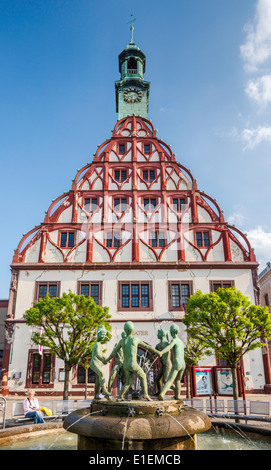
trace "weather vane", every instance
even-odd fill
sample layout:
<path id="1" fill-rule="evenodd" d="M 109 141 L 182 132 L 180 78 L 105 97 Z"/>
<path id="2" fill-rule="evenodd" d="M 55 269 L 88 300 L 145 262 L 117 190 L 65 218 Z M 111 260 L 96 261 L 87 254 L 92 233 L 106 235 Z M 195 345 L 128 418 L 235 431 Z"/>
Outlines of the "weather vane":
<path id="1" fill-rule="evenodd" d="M 131 43 L 135 42 L 133 40 L 133 33 L 134 29 L 133 24 L 136 20 L 136 18 L 133 18 L 133 14 L 131 14 L 131 20 L 126 24 L 131 24 L 130 30 L 131 32 L 131 39 L 130 43 Z"/>

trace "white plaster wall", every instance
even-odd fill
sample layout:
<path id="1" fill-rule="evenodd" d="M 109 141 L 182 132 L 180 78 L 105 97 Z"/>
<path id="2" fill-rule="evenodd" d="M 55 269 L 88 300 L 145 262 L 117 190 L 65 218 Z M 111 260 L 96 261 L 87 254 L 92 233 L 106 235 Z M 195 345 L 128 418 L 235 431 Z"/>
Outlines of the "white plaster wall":
<path id="1" fill-rule="evenodd" d="M 171 270 L 151 269 L 135 270 L 109 270 L 103 271 L 97 270 L 93 271 L 85 270 L 41 270 L 21 271 L 19 277 L 15 318 L 22 319 L 24 312 L 31 306 L 34 299 L 35 281 L 61 281 L 60 295 L 64 292 L 77 292 L 77 281 L 91 280 L 98 281 L 103 281 L 103 305 L 107 306 L 113 319 L 119 320 L 119 323 L 112 323 L 113 329 L 113 336 L 108 348 L 109 352 L 117 340 L 118 341 L 125 321 L 129 319 L 135 321 L 135 330 L 142 339 L 153 346 L 157 344 L 157 332 L 159 328 L 169 328 L 174 319 L 181 318 L 182 312 L 169 312 L 168 307 L 168 280 L 186 280 L 193 281 L 193 288 L 194 292 L 199 289 L 203 292 L 210 292 L 210 280 L 234 280 L 237 288 L 250 298 L 254 303 L 254 291 L 250 271 L 238 269 L 197 269 L 184 270 L 180 269 Z M 153 302 L 154 308 L 153 312 L 117 312 L 117 282 L 122 280 L 144 280 L 153 282 Z M 27 365 L 28 351 L 31 347 L 31 330 L 23 323 L 17 323 L 15 329 L 14 343 L 12 349 L 10 369 L 10 378 L 14 372 L 22 372 L 22 380 L 16 379 L 10 381 L 12 390 L 23 390 Z M 261 354 L 261 350 L 255 350 L 245 357 L 245 375 L 247 388 L 262 388 L 264 384 L 264 375 Z M 204 359 L 201 365 L 215 365 L 214 357 Z M 56 378 L 58 378 L 58 370 L 63 367 L 62 361 L 56 361 Z M 55 390 L 63 390 L 63 384 L 56 382 Z M 184 330 L 182 329 L 181 337 L 185 340 Z M 143 322 L 139 320 L 156 320 L 154 321 Z M 163 321 L 166 317 L 169 321 Z"/>
<path id="2" fill-rule="evenodd" d="M 39 254 L 40 248 L 41 239 L 38 239 L 30 248 L 27 252 L 25 260 L 25 262 L 34 263 L 38 262 L 39 258 Z"/>

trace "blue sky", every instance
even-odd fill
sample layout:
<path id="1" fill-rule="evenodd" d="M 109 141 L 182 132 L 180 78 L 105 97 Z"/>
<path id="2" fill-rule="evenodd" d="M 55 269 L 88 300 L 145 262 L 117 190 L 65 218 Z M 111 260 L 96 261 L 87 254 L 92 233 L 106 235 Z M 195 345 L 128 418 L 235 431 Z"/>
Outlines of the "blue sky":
<path id="1" fill-rule="evenodd" d="M 199 188 L 217 200 L 224 212 L 225 219 L 247 233 L 262 269 L 271 258 L 270 178 L 271 168 L 271 1 L 265 0 L 136 0 L 138 2 L 99 0 L 0 0 L 0 101 L 1 213 L 2 217 L 0 279 L 0 298 L 8 298 L 12 255 L 22 235 L 43 221 L 44 215 L 52 200 L 70 188 L 77 170 L 90 160 L 98 145 L 108 138 L 116 121 L 114 81 L 119 79 L 118 55 L 130 41 L 129 20 L 132 13 L 135 19 L 134 41 L 147 56 L 145 79 L 151 82 L 149 115 L 158 131 L 158 136 L 171 145 L 178 161 L 190 169 L 197 180 Z"/>

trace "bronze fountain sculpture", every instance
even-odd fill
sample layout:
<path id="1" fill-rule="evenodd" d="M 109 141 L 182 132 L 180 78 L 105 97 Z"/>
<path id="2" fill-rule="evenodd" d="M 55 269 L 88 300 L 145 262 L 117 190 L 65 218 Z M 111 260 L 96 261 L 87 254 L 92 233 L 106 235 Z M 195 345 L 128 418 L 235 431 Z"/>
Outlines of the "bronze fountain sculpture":
<path id="1" fill-rule="evenodd" d="M 90 366 L 95 374 L 95 397 L 91 404 L 91 409 L 80 409 L 69 414 L 64 421 L 64 428 L 78 435 L 78 450 L 187 450 L 196 449 L 196 434 L 207 430 L 211 427 L 211 423 L 207 415 L 193 408 L 185 407 L 181 399 L 181 380 L 185 369 L 184 352 L 184 344 L 178 336 L 179 330 L 178 325 L 171 325 L 170 332 L 172 338 L 171 343 L 166 330 L 158 330 L 158 336 L 160 343 L 154 348 L 133 335 L 134 324 L 130 320 L 124 324 L 124 331 L 120 340 L 114 347 L 112 352 L 106 359 L 102 354 L 102 341 L 105 337 L 106 331 L 104 327 L 100 327 L 97 332 L 97 339 L 93 346 L 92 356 Z M 137 361 L 138 346 L 143 347 L 151 353 L 149 360 L 155 355 L 161 360 L 161 367 L 156 378 L 158 389 L 158 398 L 149 396 L 148 391 L 146 374 Z M 110 394 L 114 378 L 121 368 L 124 374 L 124 382 L 118 397 L 114 397 Z M 142 396 L 139 400 L 135 400 L 126 398 L 133 383 L 134 375 L 140 380 Z M 117 360 L 109 378 L 108 388 L 106 386 L 102 366 L 108 363 L 115 355 Z M 175 398 L 164 397 L 170 389 L 174 390 Z M 102 398 L 98 395 L 102 391 Z"/>

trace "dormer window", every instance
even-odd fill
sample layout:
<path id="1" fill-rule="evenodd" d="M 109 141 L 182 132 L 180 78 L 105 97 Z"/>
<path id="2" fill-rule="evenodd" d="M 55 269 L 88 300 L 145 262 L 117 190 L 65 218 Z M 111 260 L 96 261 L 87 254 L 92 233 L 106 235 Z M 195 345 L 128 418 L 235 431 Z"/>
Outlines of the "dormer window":
<path id="1" fill-rule="evenodd" d="M 97 209 L 98 205 L 98 199 L 95 197 L 91 197 L 93 198 L 85 198 L 84 201 L 84 208 L 86 211 L 90 211 L 94 212 Z"/>
<path id="2" fill-rule="evenodd" d="M 183 198 L 173 198 L 172 201 L 172 206 L 173 210 L 177 212 L 181 212 L 182 210 L 182 206 L 185 205 L 185 199 Z"/>
<path id="3" fill-rule="evenodd" d="M 64 231 L 60 233 L 60 247 L 63 248 L 70 248 L 74 247 L 75 243 L 75 232 L 65 231 Z"/>
<path id="4" fill-rule="evenodd" d="M 127 207 L 127 199 L 125 198 L 121 198 L 118 197 L 114 198 L 114 210 L 117 212 L 122 212 L 126 211 Z"/>
<path id="5" fill-rule="evenodd" d="M 153 212 L 155 209 L 157 205 L 157 201 L 156 198 L 144 198 L 143 200 L 144 210 L 149 212 Z"/>
<path id="6" fill-rule="evenodd" d="M 144 144 L 144 153 L 146 154 L 150 154 L 151 152 L 150 148 L 150 144 Z"/>
<path id="7" fill-rule="evenodd" d="M 119 154 L 125 154 L 125 144 L 119 144 Z"/>
<path id="8" fill-rule="evenodd" d="M 211 245 L 211 235 L 210 231 L 197 231 L 196 234 L 196 246 L 200 248 L 210 247 Z"/>
<path id="9" fill-rule="evenodd" d="M 142 176 L 143 174 L 143 180 L 147 182 L 153 182 L 155 179 L 155 170 L 143 170 Z"/>
<path id="10" fill-rule="evenodd" d="M 115 170 L 114 173 L 114 179 L 119 182 L 124 182 L 127 178 L 127 171 L 125 170 Z"/>
<path id="11" fill-rule="evenodd" d="M 106 247 L 111 248 L 118 248 L 121 244 L 121 233 L 116 231 L 112 231 L 114 232 L 107 232 L 106 234 L 106 238 L 105 243 L 106 241 Z"/>
<path id="12" fill-rule="evenodd" d="M 165 247 L 166 243 L 165 235 L 163 232 L 155 231 L 156 232 L 152 232 L 151 237 L 151 246 L 155 248 L 161 248 Z"/>

